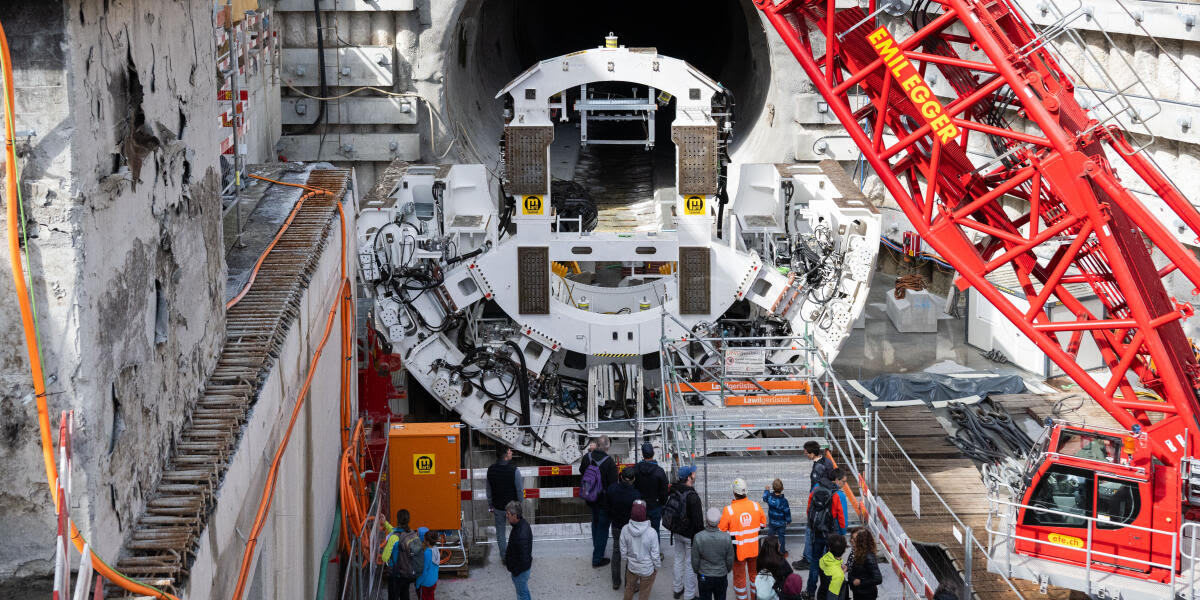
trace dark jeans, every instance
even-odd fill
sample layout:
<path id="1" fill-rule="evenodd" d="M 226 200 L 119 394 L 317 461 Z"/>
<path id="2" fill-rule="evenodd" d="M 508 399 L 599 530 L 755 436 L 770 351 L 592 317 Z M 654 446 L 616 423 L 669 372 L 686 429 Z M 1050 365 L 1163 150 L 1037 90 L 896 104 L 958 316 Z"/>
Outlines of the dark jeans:
<path id="1" fill-rule="evenodd" d="M 387 581 L 388 593 L 388 600 L 410 600 L 409 592 L 413 584 L 413 580 L 395 577 L 389 577 Z M 398 551 L 401 549 L 397 549 L 393 551 Z"/>
<path id="2" fill-rule="evenodd" d="M 592 506 L 592 521 L 591 528 L 593 547 L 592 562 L 593 566 L 597 565 L 604 557 L 608 539 L 611 519 L 606 511 L 599 506 Z"/>
<path id="3" fill-rule="evenodd" d="M 787 554 L 786 541 L 786 525 L 781 526 L 768 526 L 769 533 L 778 538 L 781 553 Z"/>
<path id="4" fill-rule="evenodd" d="M 657 534 L 661 535 L 660 527 L 662 514 L 664 506 L 660 506 L 652 509 L 648 509 L 647 515 L 652 527 Z"/>
<path id="5" fill-rule="evenodd" d="M 698 573 L 698 591 L 700 600 L 723 600 L 726 598 L 728 582 L 727 576 L 721 576 L 717 577 L 700 575 Z"/>
<path id="6" fill-rule="evenodd" d="M 621 565 L 622 557 L 620 549 L 620 538 L 623 527 L 612 523 L 611 529 L 613 544 L 611 567 L 612 582 L 614 586 L 620 586 L 624 570 Z"/>
<path id="7" fill-rule="evenodd" d="M 807 557 L 810 563 L 806 590 L 810 595 L 815 594 L 820 572 L 819 559 L 827 552 L 827 545 L 826 538 L 820 534 L 816 533 L 809 529 L 806 535 L 812 537 L 811 554 Z"/>

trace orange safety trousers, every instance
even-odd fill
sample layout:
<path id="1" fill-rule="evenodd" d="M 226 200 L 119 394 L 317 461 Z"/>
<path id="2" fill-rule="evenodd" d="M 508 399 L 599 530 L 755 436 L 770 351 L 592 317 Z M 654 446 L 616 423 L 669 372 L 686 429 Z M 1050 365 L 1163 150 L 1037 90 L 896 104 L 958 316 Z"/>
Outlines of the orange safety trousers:
<path id="1" fill-rule="evenodd" d="M 737 600 L 756 600 L 756 589 L 754 585 L 757 574 L 757 556 L 752 556 L 745 559 L 741 559 L 735 560 L 732 570 L 734 594 Z"/>

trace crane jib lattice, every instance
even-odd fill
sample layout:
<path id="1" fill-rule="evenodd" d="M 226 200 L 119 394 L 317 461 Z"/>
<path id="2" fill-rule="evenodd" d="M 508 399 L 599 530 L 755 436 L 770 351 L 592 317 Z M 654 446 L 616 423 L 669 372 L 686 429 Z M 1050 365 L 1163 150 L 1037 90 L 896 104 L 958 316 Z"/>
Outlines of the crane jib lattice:
<path id="1" fill-rule="evenodd" d="M 1119 180 L 1108 156 L 1118 157 L 1194 232 L 1200 231 L 1200 214 L 1149 159 L 1134 151 L 1117 128 L 1100 124 L 1075 101 L 1073 84 L 1043 38 L 1033 31 L 1009 0 L 914 2 L 904 20 L 881 21 L 875 0 L 866 7 L 836 10 L 834 1 L 755 0 L 919 234 L 957 269 L 960 288 L 974 287 L 1126 428 L 1138 425 L 1146 432 L 1158 459 L 1175 466 L 1195 441 L 1184 438 L 1199 427 L 1196 391 L 1200 384 L 1197 362 L 1180 322 L 1193 311 L 1168 296 L 1161 278 L 1176 270 L 1200 288 L 1200 263 Z M 1074 359 L 1086 334 L 1092 338 L 1114 375 L 1102 381 L 1082 369 Z M 1012 267 L 1029 303 L 1020 307 L 986 278 L 992 271 Z M 971 136 L 982 136 L 997 157 L 985 164 L 974 163 L 965 150 Z M 1085 283 L 1105 306 L 1098 315 L 1067 287 Z M 1139 398 L 1125 376 L 1131 371 L 1162 397 L 1162 402 Z M 936 97 L 926 80 L 931 70 L 939 72 L 952 91 L 945 103 Z M 1155 267 L 1147 240 L 1165 256 L 1165 266 Z M 1051 318 L 1050 303 L 1062 303 L 1067 318 Z"/>

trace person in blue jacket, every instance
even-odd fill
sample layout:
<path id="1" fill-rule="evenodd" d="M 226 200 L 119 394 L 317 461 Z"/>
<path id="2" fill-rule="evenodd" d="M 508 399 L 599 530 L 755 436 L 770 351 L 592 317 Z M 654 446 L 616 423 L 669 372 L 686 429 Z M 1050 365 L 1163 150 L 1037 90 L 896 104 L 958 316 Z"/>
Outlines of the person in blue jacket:
<path id="1" fill-rule="evenodd" d="M 792 520 L 790 505 L 783 491 L 783 482 L 777 478 L 764 490 L 763 503 L 768 506 L 768 532 L 778 538 L 781 551 L 786 557 L 787 553 L 786 540 L 786 527 Z"/>
<path id="2" fill-rule="evenodd" d="M 423 551 L 424 563 L 423 571 L 415 583 L 419 600 L 433 600 L 438 580 L 439 551 L 436 547 L 437 539 L 437 534 L 425 527 L 421 527 L 417 531 L 424 541 L 425 547 Z"/>

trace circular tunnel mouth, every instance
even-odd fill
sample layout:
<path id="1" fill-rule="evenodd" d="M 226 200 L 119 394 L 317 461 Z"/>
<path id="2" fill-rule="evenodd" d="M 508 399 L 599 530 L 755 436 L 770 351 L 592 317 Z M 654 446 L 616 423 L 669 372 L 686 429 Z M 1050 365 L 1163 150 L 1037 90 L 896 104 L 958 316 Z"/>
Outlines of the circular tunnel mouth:
<path id="1" fill-rule="evenodd" d="M 692 0 L 686 3 L 648 3 L 632 1 L 568 2 L 545 0 L 467 0 L 449 34 L 444 98 L 447 114 L 466 156 L 494 167 L 499 158 L 498 142 L 503 128 L 503 101 L 494 97 L 507 83 L 539 61 L 585 49 L 603 46 L 609 32 L 619 37 L 619 44 L 628 47 L 652 47 L 662 54 L 683 60 L 724 85 L 734 96 L 736 103 L 733 150 L 740 144 L 739 130 L 748 130 L 762 112 L 771 78 L 769 51 L 766 33 L 751 0 Z M 671 146 L 669 136 L 659 142 Z"/>

